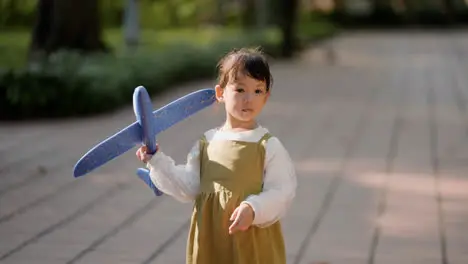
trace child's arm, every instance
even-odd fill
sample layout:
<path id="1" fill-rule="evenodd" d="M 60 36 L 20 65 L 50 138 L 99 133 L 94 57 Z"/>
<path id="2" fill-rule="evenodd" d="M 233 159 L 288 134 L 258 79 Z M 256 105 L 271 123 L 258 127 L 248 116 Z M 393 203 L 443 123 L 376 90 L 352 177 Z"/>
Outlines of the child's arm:
<path id="1" fill-rule="evenodd" d="M 151 180 L 156 187 L 166 194 L 172 196 L 176 199 L 182 202 L 189 202 L 194 200 L 199 191 L 199 148 L 197 143 L 192 148 L 190 152 L 187 156 L 187 162 L 183 165 L 176 165 L 173 159 L 162 152 L 158 150 L 152 157 L 147 164 L 147 167 L 150 171 L 150 176 Z"/>
<path id="2" fill-rule="evenodd" d="M 261 227 L 269 226 L 279 220 L 286 212 L 295 196 L 297 183 L 294 166 L 288 152 L 277 138 L 273 137 L 267 141 L 266 146 L 265 172 L 264 179 L 263 191 L 257 195 L 250 195 L 243 203 L 249 204 L 252 208 L 255 214 L 254 220 L 252 224 Z"/>

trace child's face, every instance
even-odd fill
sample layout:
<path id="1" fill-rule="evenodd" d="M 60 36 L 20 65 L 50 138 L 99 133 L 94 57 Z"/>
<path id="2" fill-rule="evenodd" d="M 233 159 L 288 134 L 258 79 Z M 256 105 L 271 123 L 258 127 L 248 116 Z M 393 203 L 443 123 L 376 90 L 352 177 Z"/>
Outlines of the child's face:
<path id="1" fill-rule="evenodd" d="M 246 122 L 255 121 L 256 117 L 260 114 L 269 96 L 269 92 L 267 91 L 265 82 L 257 80 L 243 74 L 239 74 L 236 78 L 230 78 L 230 80 L 224 89 L 219 86 L 216 87 L 216 93 L 218 100 L 225 103 L 225 107 L 228 114 L 239 121 Z"/>

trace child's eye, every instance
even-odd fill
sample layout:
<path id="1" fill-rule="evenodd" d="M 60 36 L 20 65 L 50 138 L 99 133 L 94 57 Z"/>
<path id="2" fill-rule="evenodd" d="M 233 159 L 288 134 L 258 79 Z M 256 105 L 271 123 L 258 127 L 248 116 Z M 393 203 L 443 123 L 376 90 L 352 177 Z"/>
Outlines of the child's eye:
<path id="1" fill-rule="evenodd" d="M 244 89 L 240 88 L 237 88 L 236 91 L 237 92 L 242 93 L 240 92 L 244 92 Z"/>
<path id="2" fill-rule="evenodd" d="M 255 90 L 255 93 L 258 94 L 262 94 L 263 92 L 263 90 L 259 89 Z"/>

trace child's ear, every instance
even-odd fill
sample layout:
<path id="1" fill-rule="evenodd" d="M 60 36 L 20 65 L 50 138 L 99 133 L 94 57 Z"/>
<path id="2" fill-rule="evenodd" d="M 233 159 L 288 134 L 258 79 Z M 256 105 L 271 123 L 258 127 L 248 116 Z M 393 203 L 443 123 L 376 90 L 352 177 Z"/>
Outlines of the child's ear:
<path id="1" fill-rule="evenodd" d="M 223 94 L 224 96 L 224 90 L 220 85 L 216 85 L 215 87 L 216 97 L 219 103 L 220 102 L 224 102 Z"/>
<path id="2" fill-rule="evenodd" d="M 267 102 L 270 96 L 270 92 L 269 90 L 266 94 L 265 99 L 265 104 Z"/>

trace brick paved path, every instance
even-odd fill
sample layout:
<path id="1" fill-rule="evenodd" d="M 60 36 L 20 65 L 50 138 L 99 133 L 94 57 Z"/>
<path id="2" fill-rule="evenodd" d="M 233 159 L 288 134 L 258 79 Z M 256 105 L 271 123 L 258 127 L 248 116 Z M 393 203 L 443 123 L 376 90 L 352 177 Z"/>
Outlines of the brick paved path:
<path id="1" fill-rule="evenodd" d="M 439 263 L 468 264 L 468 135 L 468 32 L 446 33 L 357 33 L 341 36 L 332 42 L 338 60 L 330 64 L 322 49 L 310 49 L 299 61 L 276 63 L 273 67 L 275 84 L 272 97 L 262 117 L 262 123 L 283 141 L 297 164 L 299 186 L 296 200 L 283 224 L 288 248 L 288 263 L 299 264 L 321 263 L 342 264 L 394 264 Z M 0 124 L 0 263 L 183 263 L 190 204 L 181 204 L 168 197 L 155 198 L 134 173 L 139 164 L 131 151 L 86 177 L 74 180 L 71 169 L 79 157 L 95 144 L 134 120 L 131 106 L 114 114 L 90 119 L 20 124 Z M 222 109 L 213 107 L 177 125 L 159 138 L 162 148 L 179 162 L 184 162 L 186 154 L 196 138 L 205 130 L 219 124 L 222 119 Z M 211 86 L 213 82 L 201 82 L 180 87 L 156 100 L 155 108 L 192 90 Z"/>

